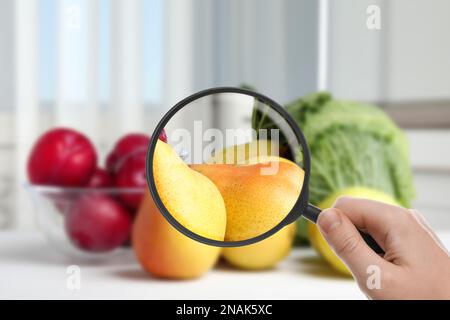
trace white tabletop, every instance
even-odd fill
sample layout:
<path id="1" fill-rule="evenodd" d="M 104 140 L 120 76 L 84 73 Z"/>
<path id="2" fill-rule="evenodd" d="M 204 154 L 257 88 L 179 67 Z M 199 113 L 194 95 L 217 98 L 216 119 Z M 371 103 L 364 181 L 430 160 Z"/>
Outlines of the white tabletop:
<path id="1" fill-rule="evenodd" d="M 132 250 L 125 250 L 105 260 L 94 262 L 82 262 L 65 256 L 54 250 L 39 232 L 11 232 L 0 232 L 0 299 L 28 298 L 55 299 L 365 299 L 364 295 L 359 291 L 356 284 L 352 279 L 342 278 L 321 262 L 312 249 L 295 249 L 276 269 L 262 272 L 246 272 L 232 269 L 224 265 L 220 265 L 199 279 L 186 281 L 171 281 L 154 279 L 143 271 L 134 259 Z M 68 279 L 67 268 L 71 265 L 79 265 L 81 272 L 81 287 L 77 290 L 70 290 L 67 285 Z M 450 235 L 445 235 L 448 242 Z"/>

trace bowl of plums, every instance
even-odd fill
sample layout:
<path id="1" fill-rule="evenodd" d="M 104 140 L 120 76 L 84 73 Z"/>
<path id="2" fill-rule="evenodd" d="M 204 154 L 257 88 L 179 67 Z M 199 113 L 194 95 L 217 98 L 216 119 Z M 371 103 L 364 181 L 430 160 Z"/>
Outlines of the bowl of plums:
<path id="1" fill-rule="evenodd" d="M 130 133 L 120 138 L 109 152 L 103 165 L 99 164 L 97 152 L 89 138 L 74 129 L 64 128 L 56 128 L 48 131 L 38 138 L 30 152 L 27 165 L 27 171 L 29 182 L 26 187 L 31 195 L 38 225 L 45 235 L 50 244 L 62 252 L 71 256 L 98 257 L 109 255 L 130 246 L 130 235 L 133 221 L 143 196 L 147 189 L 145 164 L 147 149 L 150 137 L 140 133 Z M 159 138 L 166 142 L 164 131 Z"/>

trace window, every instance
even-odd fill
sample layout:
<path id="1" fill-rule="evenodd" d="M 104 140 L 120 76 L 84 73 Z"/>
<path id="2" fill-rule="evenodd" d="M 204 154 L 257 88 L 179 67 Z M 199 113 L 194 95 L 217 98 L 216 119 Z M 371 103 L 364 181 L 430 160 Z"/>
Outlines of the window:
<path id="1" fill-rule="evenodd" d="M 46 105 L 52 105 L 59 97 L 66 101 L 85 102 L 88 94 L 89 75 L 97 75 L 96 80 L 98 99 L 103 106 L 111 102 L 111 72 L 112 54 L 114 50 L 112 38 L 116 36 L 113 32 L 114 19 L 119 19 L 112 11 L 113 2 L 108 0 L 93 1 L 85 0 L 39 0 L 38 45 L 39 61 L 38 59 L 39 99 Z M 140 78 L 142 101 L 147 106 L 160 104 L 162 95 L 163 57 L 163 40 L 164 0 L 146 0 L 144 1 L 134 1 L 139 8 L 134 14 L 138 13 L 138 22 L 139 44 L 137 57 L 140 61 Z M 95 70 L 90 70 L 89 59 L 95 59 Z M 95 37 L 95 42 L 90 42 L 91 37 Z M 93 53 L 97 56 L 93 58 L 88 56 Z M 60 86 L 61 80 L 65 85 Z"/>

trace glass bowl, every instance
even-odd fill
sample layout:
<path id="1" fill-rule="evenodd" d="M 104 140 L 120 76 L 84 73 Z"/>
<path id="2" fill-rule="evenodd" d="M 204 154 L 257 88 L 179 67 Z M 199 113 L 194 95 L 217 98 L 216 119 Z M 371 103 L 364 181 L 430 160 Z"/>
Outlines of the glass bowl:
<path id="1" fill-rule="evenodd" d="M 119 195 L 144 195 L 145 189 L 141 188 L 87 188 L 83 187 L 75 188 L 35 185 L 25 185 L 31 196 L 34 210 L 36 214 L 38 227 L 45 235 L 49 243 L 59 251 L 73 257 L 84 257 L 84 258 L 108 256 L 126 249 L 126 243 L 114 249 L 107 251 L 90 251 L 80 248 L 71 240 L 66 231 L 65 224 L 65 218 L 79 199 L 83 196 L 90 195 L 105 195 L 119 201 Z M 134 215 L 131 209 L 130 214 Z"/>

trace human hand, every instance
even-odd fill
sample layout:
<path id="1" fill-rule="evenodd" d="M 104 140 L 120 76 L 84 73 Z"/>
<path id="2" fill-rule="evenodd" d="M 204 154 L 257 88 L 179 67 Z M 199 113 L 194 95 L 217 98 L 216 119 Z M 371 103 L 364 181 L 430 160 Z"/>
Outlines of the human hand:
<path id="1" fill-rule="evenodd" d="M 345 197 L 340 197 L 332 208 L 323 211 L 319 216 L 317 223 L 322 234 L 335 252 L 348 267 L 357 281 L 360 288 L 369 298 L 376 299 L 450 299 L 450 255 L 438 239 L 419 212 L 370 200 Z M 363 240 L 357 229 L 369 233 L 385 252 L 384 256 L 377 255 Z M 375 285 L 369 277 L 379 271 L 379 285 Z"/>

